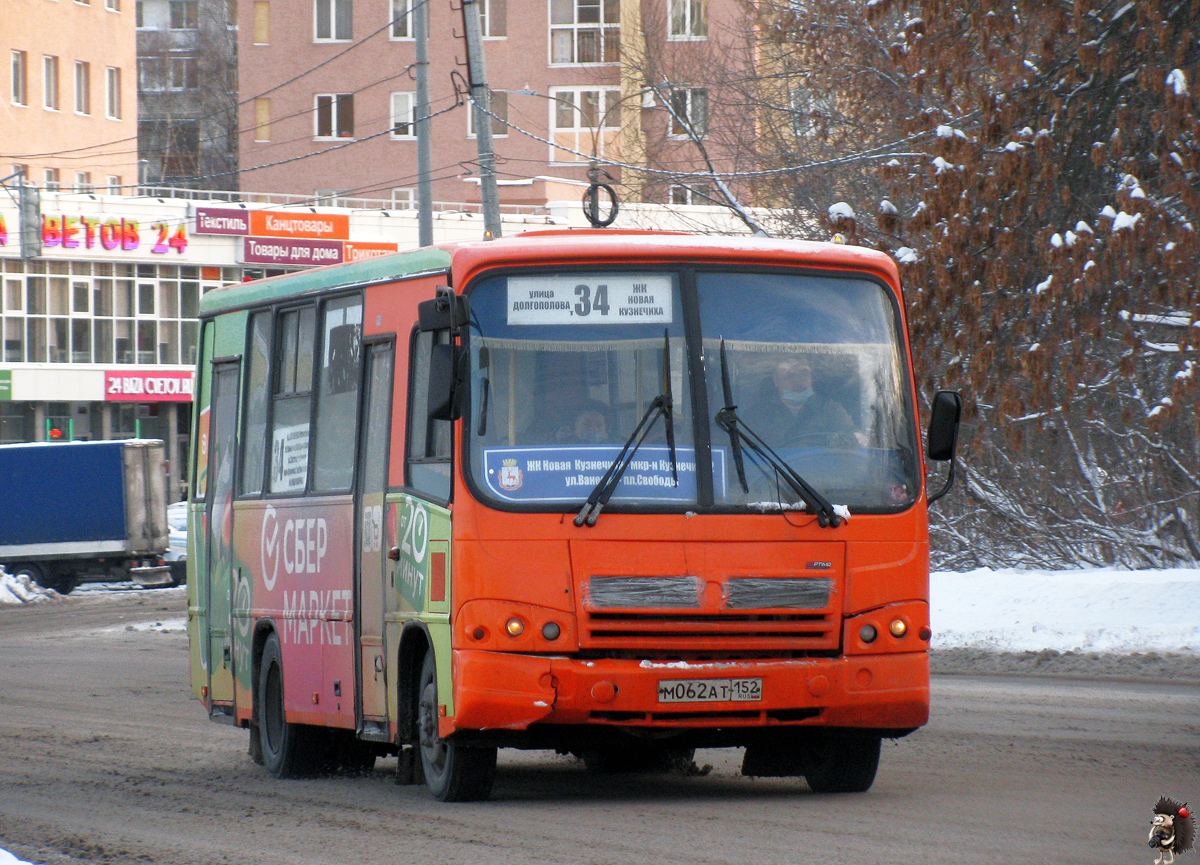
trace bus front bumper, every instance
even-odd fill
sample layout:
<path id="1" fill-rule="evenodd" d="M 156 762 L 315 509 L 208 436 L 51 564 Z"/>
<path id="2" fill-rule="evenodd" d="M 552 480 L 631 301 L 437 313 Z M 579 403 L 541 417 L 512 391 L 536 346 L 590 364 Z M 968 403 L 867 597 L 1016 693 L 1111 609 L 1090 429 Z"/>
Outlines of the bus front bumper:
<path id="1" fill-rule="evenodd" d="M 454 650 L 454 713 L 441 724 L 442 736 L 460 730 L 523 730 L 533 724 L 607 724 L 623 726 L 675 728 L 700 727 L 759 727 L 793 724 L 906 731 L 928 722 L 929 670 L 926 651 L 836 658 L 707 662 L 659 662 L 628 660 L 589 660 L 468 650 Z M 731 693 L 735 688 L 744 699 L 664 700 L 660 696 L 684 696 L 689 687 L 677 683 L 692 683 L 694 693 Z M 724 682 L 740 681 L 729 690 Z"/>

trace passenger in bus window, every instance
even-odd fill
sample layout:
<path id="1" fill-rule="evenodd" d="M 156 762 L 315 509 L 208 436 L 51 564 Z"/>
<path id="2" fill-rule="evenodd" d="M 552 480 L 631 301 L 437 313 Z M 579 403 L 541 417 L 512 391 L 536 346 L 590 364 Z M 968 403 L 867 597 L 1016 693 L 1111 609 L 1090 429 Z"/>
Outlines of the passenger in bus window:
<path id="1" fill-rule="evenodd" d="M 607 418 L 603 410 L 596 406 L 585 406 L 576 412 L 573 422 L 569 422 L 560 426 L 556 434 L 556 439 L 559 443 L 568 444 L 574 443 L 585 444 L 601 443 L 608 441 L 608 429 Z"/>
<path id="2" fill-rule="evenodd" d="M 770 379 L 764 381 L 764 392 L 751 417 L 750 424 L 770 445 L 781 447 L 809 444 L 841 443 L 844 438 L 849 444 L 856 439 L 854 425 L 844 406 L 836 399 L 814 390 L 814 374 L 810 361 L 801 357 L 789 357 L 777 362 Z"/>

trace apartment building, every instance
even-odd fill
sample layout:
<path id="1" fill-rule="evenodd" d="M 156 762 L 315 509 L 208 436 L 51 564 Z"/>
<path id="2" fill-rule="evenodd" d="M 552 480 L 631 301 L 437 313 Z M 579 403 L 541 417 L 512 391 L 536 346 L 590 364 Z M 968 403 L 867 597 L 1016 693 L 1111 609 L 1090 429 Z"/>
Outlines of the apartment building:
<path id="1" fill-rule="evenodd" d="M 480 11 L 501 203 L 544 203 L 543 178 L 585 181 L 590 156 L 656 170 L 643 173 L 605 166 L 625 187 L 625 197 L 659 203 L 704 203 L 705 182 L 672 174 L 702 170 L 705 163 L 690 133 L 705 139 L 712 121 L 710 89 L 718 86 L 733 55 L 723 43 L 737 39 L 743 8 L 732 0 L 482 0 L 466 7 Z M 468 105 L 462 4 L 437 0 L 246 0 L 239 5 L 238 62 L 241 109 L 239 157 L 242 189 L 302 193 L 331 199 L 360 197 L 389 198 L 402 207 L 415 199 L 416 180 L 414 9 L 425 7 L 429 15 L 429 79 L 435 201 L 479 200 L 474 117 Z M 709 155 L 720 168 L 732 166 L 728 145 L 707 137 Z M 743 137 L 753 121 L 744 114 L 733 121 Z"/>
<path id="2" fill-rule="evenodd" d="M 7 66 L 4 92 L 0 94 L 0 178 L 19 172 L 28 180 L 50 190 L 115 190 L 137 183 L 138 150 L 137 141 L 136 53 L 134 0 L 6 0 L 0 35 L 0 51 Z"/>
<path id="3" fill-rule="evenodd" d="M 237 0 L 136 0 L 139 117 L 138 132 L 142 166 L 140 181 L 146 187 L 179 187 L 222 190 L 237 190 Z"/>

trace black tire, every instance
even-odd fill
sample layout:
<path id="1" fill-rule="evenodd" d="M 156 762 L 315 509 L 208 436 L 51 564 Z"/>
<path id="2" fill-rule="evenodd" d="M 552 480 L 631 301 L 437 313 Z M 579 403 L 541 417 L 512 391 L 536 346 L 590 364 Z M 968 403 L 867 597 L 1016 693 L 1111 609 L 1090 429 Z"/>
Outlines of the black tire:
<path id="1" fill-rule="evenodd" d="M 258 721 L 259 747 L 261 751 L 262 763 L 269 772 L 279 778 L 301 777 L 319 772 L 328 763 L 329 749 L 328 735 L 324 729 L 287 722 L 284 709 L 282 655 L 277 635 L 271 634 L 265 643 L 259 669 L 255 694 Z"/>
<path id="2" fill-rule="evenodd" d="M 872 786 L 877 771 L 881 749 L 881 738 L 877 736 L 833 733 L 821 731 L 810 736 L 805 744 L 805 777 L 810 789 L 817 793 L 842 793 L 865 792 Z"/>
<path id="3" fill-rule="evenodd" d="M 34 563 L 23 563 L 16 566 L 15 570 L 11 572 L 14 576 L 27 576 L 30 580 L 43 588 L 53 590 L 63 594 L 68 594 L 76 587 L 77 579 L 73 572 L 57 570 L 51 565 L 41 565 Z"/>
<path id="4" fill-rule="evenodd" d="M 622 746 L 610 745 L 582 750 L 580 755 L 588 771 L 594 774 L 650 773 L 662 773 L 677 772 L 688 775 L 692 768 L 695 749 L 651 744 L 640 744 L 632 742 Z"/>
<path id="5" fill-rule="evenodd" d="M 445 802 L 478 801 L 487 799 L 490 795 L 495 777 L 497 753 L 496 747 L 465 746 L 452 740 L 441 739 L 438 733 L 438 699 L 435 656 L 431 647 L 426 653 L 422 666 L 419 683 L 417 719 L 421 764 L 427 787 L 435 799 Z"/>

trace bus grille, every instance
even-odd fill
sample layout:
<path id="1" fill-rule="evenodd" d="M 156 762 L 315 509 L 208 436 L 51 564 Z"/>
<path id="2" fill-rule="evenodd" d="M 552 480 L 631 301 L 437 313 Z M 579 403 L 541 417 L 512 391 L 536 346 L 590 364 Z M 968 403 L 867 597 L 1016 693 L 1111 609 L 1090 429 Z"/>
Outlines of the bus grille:
<path id="1" fill-rule="evenodd" d="M 834 648 L 838 645 L 840 617 L 830 608 L 834 581 L 828 577 L 730 577 L 721 584 L 720 598 L 705 597 L 705 581 L 697 577 L 650 577 L 594 576 L 587 582 L 582 640 L 586 648 L 623 648 L 701 650 L 813 650 Z"/>

